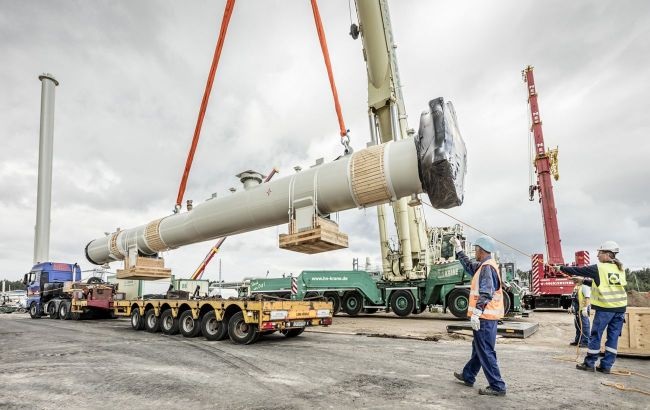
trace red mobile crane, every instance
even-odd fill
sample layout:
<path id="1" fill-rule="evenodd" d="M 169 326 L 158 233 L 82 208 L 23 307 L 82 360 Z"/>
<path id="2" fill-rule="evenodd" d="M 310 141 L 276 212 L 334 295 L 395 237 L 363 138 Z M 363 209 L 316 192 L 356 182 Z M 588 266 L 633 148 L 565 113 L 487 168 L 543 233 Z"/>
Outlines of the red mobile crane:
<path id="1" fill-rule="evenodd" d="M 557 217 L 557 209 L 555 205 L 551 175 L 555 180 L 559 180 L 558 161 L 558 149 L 545 149 L 544 139 L 532 66 L 527 66 L 522 72 L 522 77 L 528 88 L 528 100 L 532 124 L 530 130 L 533 134 L 534 148 L 534 164 L 537 177 L 537 183 L 529 186 L 529 200 L 534 201 L 535 192 L 537 191 L 542 210 L 543 223 L 548 260 L 547 265 L 563 265 L 564 261 L 561 246 Z M 573 287 L 573 283 L 570 279 L 551 270 L 545 269 L 544 254 L 538 253 L 532 255 L 532 268 L 531 273 L 532 293 L 523 299 L 527 309 L 544 308 L 568 308 Z M 574 266 L 586 266 L 589 262 L 589 253 L 585 251 L 577 251 L 575 255 Z"/>

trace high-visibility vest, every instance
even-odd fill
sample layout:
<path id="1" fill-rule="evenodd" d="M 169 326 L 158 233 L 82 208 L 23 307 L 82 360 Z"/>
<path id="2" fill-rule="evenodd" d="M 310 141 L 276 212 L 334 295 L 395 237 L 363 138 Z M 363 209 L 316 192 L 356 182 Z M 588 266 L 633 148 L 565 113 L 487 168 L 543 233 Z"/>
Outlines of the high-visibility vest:
<path id="1" fill-rule="evenodd" d="M 597 287 L 595 281 L 592 284 L 591 304 L 597 307 L 612 308 L 627 307 L 627 294 L 625 290 L 626 280 L 626 276 L 624 271 L 618 268 L 616 264 L 612 263 L 597 263 L 600 282 Z"/>
<path id="2" fill-rule="evenodd" d="M 499 287 L 494 293 L 492 298 L 486 305 L 479 319 L 498 320 L 504 317 L 504 309 L 503 292 L 501 283 L 501 279 L 498 266 L 494 260 L 490 258 L 481 264 L 473 276 L 470 291 L 468 312 L 467 313 L 468 317 L 473 315 L 473 312 L 478 309 L 475 308 L 480 296 L 479 291 L 479 282 L 480 272 L 484 265 L 488 265 L 493 267 L 497 273 L 499 283 Z"/>
<path id="3" fill-rule="evenodd" d="M 576 284 L 574 288 L 574 294 L 577 295 L 578 305 L 580 310 L 582 310 L 585 306 L 585 297 L 583 291 L 583 285 L 581 284 Z"/>

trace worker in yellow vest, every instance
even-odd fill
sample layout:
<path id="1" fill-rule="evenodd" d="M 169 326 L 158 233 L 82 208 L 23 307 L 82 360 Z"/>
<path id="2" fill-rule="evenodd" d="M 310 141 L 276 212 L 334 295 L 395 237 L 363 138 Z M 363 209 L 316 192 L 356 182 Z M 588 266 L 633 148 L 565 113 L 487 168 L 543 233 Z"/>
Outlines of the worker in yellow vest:
<path id="1" fill-rule="evenodd" d="M 501 396 L 506 395 L 506 385 L 501 376 L 497 361 L 495 349 L 497 330 L 497 323 L 504 315 L 504 308 L 503 289 L 498 267 L 491 255 L 496 249 L 495 241 L 487 236 L 480 236 L 475 243 L 475 251 L 476 261 L 471 261 L 464 252 L 460 240 L 454 237 L 450 241 L 462 266 L 472 277 L 469 299 L 468 313 L 473 331 L 472 355 L 461 373 L 454 372 L 454 377 L 467 386 L 473 387 L 477 373 L 482 369 L 490 385 L 478 391 L 480 395 Z"/>
<path id="2" fill-rule="evenodd" d="M 587 348 L 590 336 L 590 315 L 591 305 L 590 301 L 591 295 L 591 290 L 590 286 L 584 284 L 584 278 L 577 276 L 571 277 L 575 284 L 572 295 L 571 305 L 568 311 L 574 315 L 575 336 L 574 341 L 569 344 L 573 346 L 586 347 Z"/>
<path id="3" fill-rule="evenodd" d="M 598 250 L 598 264 L 585 267 L 576 267 L 556 266 L 555 270 L 574 276 L 582 276 L 586 278 L 585 283 L 591 282 L 591 304 L 596 313 L 593 322 L 586 356 L 583 363 L 575 365 L 577 369 L 588 371 L 598 371 L 604 373 L 610 373 L 616 358 L 618 341 L 622 331 L 627 304 L 627 294 L 625 289 L 626 281 L 626 275 L 621 262 L 615 257 L 619 252 L 619 245 L 613 241 L 605 241 Z M 600 351 L 601 339 L 606 328 L 607 338 L 605 344 L 605 354 L 596 368 L 596 364 Z"/>

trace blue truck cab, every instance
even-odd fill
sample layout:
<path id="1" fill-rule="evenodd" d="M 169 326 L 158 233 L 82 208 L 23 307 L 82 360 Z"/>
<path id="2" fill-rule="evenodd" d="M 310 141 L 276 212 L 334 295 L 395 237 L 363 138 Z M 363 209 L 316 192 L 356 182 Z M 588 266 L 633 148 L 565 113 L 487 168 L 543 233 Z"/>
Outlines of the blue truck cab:
<path id="1" fill-rule="evenodd" d="M 78 264 L 74 264 L 51 262 L 45 262 L 34 265 L 29 273 L 24 275 L 24 283 L 27 287 L 27 307 L 32 318 L 38 318 L 50 312 L 44 312 L 44 308 L 51 299 L 61 295 L 64 283 L 68 281 L 81 281 L 81 271 Z"/>

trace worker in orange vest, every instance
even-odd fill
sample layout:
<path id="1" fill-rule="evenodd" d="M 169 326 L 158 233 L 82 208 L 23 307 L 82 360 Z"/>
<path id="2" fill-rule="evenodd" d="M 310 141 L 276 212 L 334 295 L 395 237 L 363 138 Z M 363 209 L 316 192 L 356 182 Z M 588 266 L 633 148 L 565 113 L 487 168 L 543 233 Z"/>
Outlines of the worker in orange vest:
<path id="1" fill-rule="evenodd" d="M 501 376 L 497 361 L 495 349 L 497 330 L 497 323 L 504 315 L 504 309 L 503 290 L 498 266 L 491 255 L 496 249 L 496 245 L 493 239 L 487 236 L 480 236 L 475 243 L 475 251 L 476 261 L 471 261 L 464 252 L 460 240 L 453 236 L 450 241 L 454 248 L 457 258 L 461 263 L 466 272 L 473 276 L 470 289 L 468 313 L 473 331 L 472 355 L 461 373 L 454 372 L 454 377 L 467 386 L 473 387 L 477 373 L 482 369 L 490 385 L 484 389 L 479 389 L 480 395 L 501 396 L 506 395 L 506 385 Z"/>

